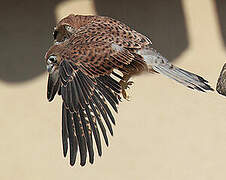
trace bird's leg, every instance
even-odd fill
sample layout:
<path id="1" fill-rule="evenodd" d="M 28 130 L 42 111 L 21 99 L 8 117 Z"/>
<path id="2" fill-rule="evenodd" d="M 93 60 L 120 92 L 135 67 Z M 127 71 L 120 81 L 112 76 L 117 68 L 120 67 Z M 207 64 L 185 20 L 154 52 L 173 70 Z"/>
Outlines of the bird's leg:
<path id="1" fill-rule="evenodd" d="M 134 83 L 133 81 L 129 81 L 129 80 L 131 76 L 131 74 L 124 74 L 123 77 L 123 79 L 119 82 L 122 88 L 122 94 L 124 99 L 129 100 L 129 96 L 126 90 L 128 88 L 130 88 L 128 87 Z"/>

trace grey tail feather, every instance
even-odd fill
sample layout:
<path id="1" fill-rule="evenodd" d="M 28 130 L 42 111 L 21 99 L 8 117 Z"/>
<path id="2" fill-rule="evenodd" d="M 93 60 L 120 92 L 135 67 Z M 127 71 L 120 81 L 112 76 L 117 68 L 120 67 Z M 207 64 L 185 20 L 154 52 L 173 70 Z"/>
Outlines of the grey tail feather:
<path id="1" fill-rule="evenodd" d="M 153 64 L 152 63 L 151 68 L 160 73 L 165 75 L 174 80 L 188 87 L 189 88 L 198 90 L 204 92 L 207 90 L 208 90 L 214 91 L 214 89 L 209 85 L 207 80 L 206 80 L 200 76 L 182 69 L 177 67 L 173 65 L 168 62 L 163 62 L 165 63 L 159 63 Z"/>

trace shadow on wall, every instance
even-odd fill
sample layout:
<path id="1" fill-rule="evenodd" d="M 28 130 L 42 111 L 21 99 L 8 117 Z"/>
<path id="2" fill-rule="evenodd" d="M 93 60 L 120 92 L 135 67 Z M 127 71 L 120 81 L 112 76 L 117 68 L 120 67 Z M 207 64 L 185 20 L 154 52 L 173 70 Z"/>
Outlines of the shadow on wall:
<path id="1" fill-rule="evenodd" d="M 220 0 L 216 0 L 216 10 L 218 14 L 219 23 L 221 31 L 221 33 L 224 43 L 225 48 L 226 46 L 226 1 Z"/>
<path id="2" fill-rule="evenodd" d="M 120 0 L 109 1 L 103 0 L 94 0 L 97 14 L 102 15 L 109 16 L 120 20 L 131 27 L 142 33 L 151 39 L 153 43 L 153 47 L 157 49 L 165 56 L 171 61 L 178 57 L 188 46 L 188 40 L 184 15 L 183 9 L 182 5 L 181 0 L 168 1 L 162 0 L 143 0 L 142 1 Z"/>
<path id="3" fill-rule="evenodd" d="M 1 21 L 0 27 L 1 39 L 0 50 L 1 48 L 0 58 L 1 62 L 0 71 L 0 80 L 11 82 L 22 82 L 33 78 L 39 75 L 45 71 L 44 55 L 46 51 L 52 42 L 52 30 L 56 22 L 54 13 L 56 5 L 61 1 L 59 0 L 53 0 L 49 1 L 41 0 L 37 1 L 23 0 L 24 1 L 17 0 L 12 1 L 3 1 L 1 4 L 1 9 L 0 13 Z"/>

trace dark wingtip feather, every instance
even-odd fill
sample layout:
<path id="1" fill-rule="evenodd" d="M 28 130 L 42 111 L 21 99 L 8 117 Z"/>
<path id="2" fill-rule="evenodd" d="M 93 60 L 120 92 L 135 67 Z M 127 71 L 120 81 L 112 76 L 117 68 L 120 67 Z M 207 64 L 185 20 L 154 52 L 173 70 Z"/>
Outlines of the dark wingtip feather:
<path id="1" fill-rule="evenodd" d="M 85 165 L 87 156 L 87 151 L 85 135 L 82 125 L 82 124 L 79 114 L 75 112 L 74 114 L 73 112 L 73 119 L 75 127 L 75 131 L 78 142 L 79 149 L 80 153 L 80 164 L 81 166 Z"/>
<path id="2" fill-rule="evenodd" d="M 63 156 L 66 157 L 68 150 L 68 142 L 63 142 Z"/>
<path id="3" fill-rule="evenodd" d="M 81 160 L 80 164 L 81 166 L 85 166 L 86 162 L 86 159 L 85 161 L 83 160 L 84 161 Z"/>
<path id="4" fill-rule="evenodd" d="M 94 153 L 93 156 L 89 156 L 89 161 L 92 165 L 94 162 Z"/>
<path id="5" fill-rule="evenodd" d="M 47 98 L 50 103 L 54 98 L 56 94 L 59 89 L 60 85 L 60 83 L 59 79 L 58 74 L 54 73 L 55 74 L 49 74 L 47 88 Z"/>
<path id="6" fill-rule="evenodd" d="M 102 149 L 98 150 L 98 154 L 101 158 L 102 154 Z"/>
<path id="7" fill-rule="evenodd" d="M 94 163 L 94 159 L 88 161 L 92 164 Z"/>
<path id="8" fill-rule="evenodd" d="M 72 144 L 70 147 L 70 164 L 73 166 L 74 165 L 76 160 L 76 156 L 77 152 L 73 149 L 75 149 Z"/>
<path id="9" fill-rule="evenodd" d="M 64 108 L 65 110 L 67 122 L 67 126 L 68 130 L 70 149 L 70 163 L 72 167 L 75 164 L 76 158 L 78 147 L 78 142 L 76 137 L 75 134 L 74 126 L 71 115 L 70 114 L 69 110 L 68 110 L 65 108 Z"/>
<path id="10" fill-rule="evenodd" d="M 94 161 L 94 154 L 93 147 L 92 134 L 90 133 L 89 132 L 90 129 L 88 129 L 90 125 L 89 121 L 85 119 L 85 115 L 84 111 L 80 109 L 80 115 L 84 131 L 85 135 L 86 141 L 87 146 L 89 155 L 89 161 L 92 162 Z"/>
<path id="11" fill-rule="evenodd" d="M 109 131 L 111 135 L 112 137 L 113 135 L 113 131 L 112 127 L 110 128 L 109 126 Z"/>
<path id="12" fill-rule="evenodd" d="M 75 163 L 76 162 L 70 159 L 70 165 L 73 166 L 74 166 Z"/>
<path id="13" fill-rule="evenodd" d="M 68 149 L 68 137 L 67 122 L 66 111 L 64 105 L 64 103 L 62 103 L 62 139 L 63 149 L 63 153 L 64 157 L 66 157 Z"/>

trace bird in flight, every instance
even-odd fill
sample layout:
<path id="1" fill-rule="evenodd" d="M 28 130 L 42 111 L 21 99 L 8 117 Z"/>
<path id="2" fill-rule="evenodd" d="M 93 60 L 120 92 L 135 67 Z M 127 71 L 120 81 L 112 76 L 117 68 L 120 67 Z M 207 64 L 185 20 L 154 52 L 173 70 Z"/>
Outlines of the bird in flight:
<path id="1" fill-rule="evenodd" d="M 111 109 L 118 113 L 117 108 L 122 96 L 128 100 L 129 98 L 126 90 L 132 83 L 130 77 L 141 72 L 155 72 L 165 75 L 189 88 L 204 92 L 207 90 L 213 90 L 205 79 L 200 76 L 177 67 L 173 65 L 164 57 L 152 47 L 152 43 L 147 37 L 136 31 L 119 21 L 112 18 L 100 16 L 87 16 L 71 14 L 60 21 L 56 26 L 54 30 L 54 42 L 45 55 L 47 69 L 49 73 L 47 89 L 47 97 L 49 101 L 52 101 L 57 93 L 62 97 L 62 135 L 63 153 L 66 158 L 68 147 L 70 148 L 70 164 L 74 166 L 78 152 L 80 153 L 80 165 L 84 166 L 89 155 L 89 161 L 92 165 L 94 161 L 94 142 L 96 145 L 98 156 L 102 156 L 102 149 L 100 131 L 107 146 L 109 145 L 106 127 L 113 136 L 112 124 L 115 124 L 115 120 L 112 114 Z"/>

